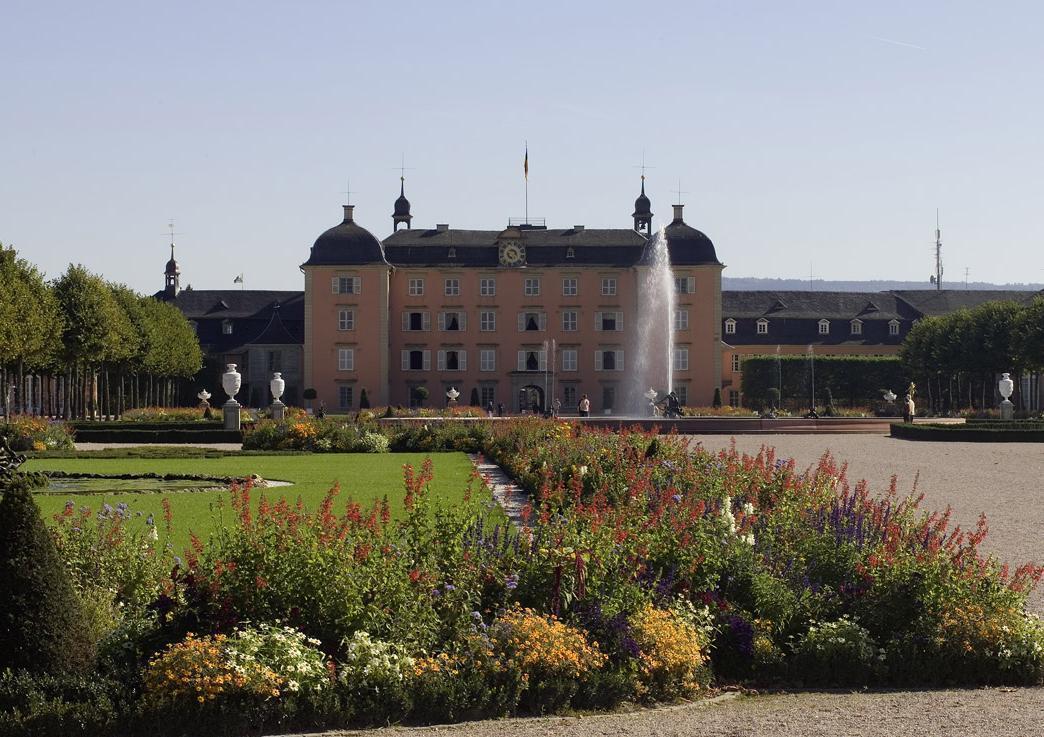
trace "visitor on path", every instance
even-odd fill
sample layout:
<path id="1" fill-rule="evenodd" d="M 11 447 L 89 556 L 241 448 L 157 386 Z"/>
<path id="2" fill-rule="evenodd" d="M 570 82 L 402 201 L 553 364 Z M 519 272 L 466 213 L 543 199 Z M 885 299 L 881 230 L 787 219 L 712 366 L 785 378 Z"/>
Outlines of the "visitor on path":
<path id="1" fill-rule="evenodd" d="M 559 416 L 561 408 L 561 400 L 556 397 L 552 403 L 552 413 L 553 417 L 557 418 Z"/>
<path id="2" fill-rule="evenodd" d="M 579 402 L 578 406 L 578 410 L 581 417 L 586 417 L 590 416 L 590 401 L 587 395 L 583 394 Z"/>
<path id="3" fill-rule="evenodd" d="M 318 409 L 315 416 L 319 419 L 324 419 L 326 412 L 324 402 L 320 401 Z"/>
<path id="4" fill-rule="evenodd" d="M 913 399 L 910 394 L 906 394 L 904 398 L 904 413 L 903 417 L 904 423 L 912 423 L 915 412 L 915 404 Z"/>
<path id="5" fill-rule="evenodd" d="M 489 401 L 486 408 L 487 414 L 491 419 L 494 415 L 494 405 L 492 401 Z"/>

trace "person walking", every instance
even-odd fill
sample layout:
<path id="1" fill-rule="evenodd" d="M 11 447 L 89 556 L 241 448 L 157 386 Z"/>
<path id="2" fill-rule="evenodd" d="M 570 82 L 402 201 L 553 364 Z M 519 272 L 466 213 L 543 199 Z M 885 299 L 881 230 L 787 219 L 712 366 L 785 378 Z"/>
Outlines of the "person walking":
<path id="1" fill-rule="evenodd" d="M 486 409 L 488 417 L 492 418 L 494 415 L 494 405 L 491 399 L 488 403 Z"/>
<path id="2" fill-rule="evenodd" d="M 578 407 L 579 413 L 581 417 L 586 417 L 590 416 L 590 406 L 591 404 L 587 394 L 583 394 L 579 402 Z"/>
<path id="3" fill-rule="evenodd" d="M 904 398 L 904 413 L 903 417 L 904 423 L 908 424 L 913 422 L 913 418 L 915 414 L 915 404 L 910 394 L 906 394 Z"/>
<path id="4" fill-rule="evenodd" d="M 561 400 L 557 397 L 555 397 L 552 403 L 552 411 L 553 417 L 557 418 L 560 414 L 561 406 Z"/>

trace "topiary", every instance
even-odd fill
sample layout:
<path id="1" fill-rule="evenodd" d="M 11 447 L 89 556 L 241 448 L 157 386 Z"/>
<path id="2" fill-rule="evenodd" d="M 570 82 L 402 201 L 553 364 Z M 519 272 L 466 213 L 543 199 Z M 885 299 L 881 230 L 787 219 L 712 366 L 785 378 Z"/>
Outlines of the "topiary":
<path id="1" fill-rule="evenodd" d="M 360 392 L 359 407 L 361 409 L 370 409 L 370 404 L 365 387 Z"/>
<path id="2" fill-rule="evenodd" d="M 721 389 L 717 386 L 714 391 L 712 406 L 716 409 L 721 408 L 722 404 L 722 398 Z"/>
<path id="3" fill-rule="evenodd" d="M 51 536 L 24 478 L 14 474 L 0 479 L 0 592 L 0 668 L 23 669 L 39 673 L 84 673 L 94 665 L 95 647 L 84 624 L 85 618 L 81 604 Z"/>

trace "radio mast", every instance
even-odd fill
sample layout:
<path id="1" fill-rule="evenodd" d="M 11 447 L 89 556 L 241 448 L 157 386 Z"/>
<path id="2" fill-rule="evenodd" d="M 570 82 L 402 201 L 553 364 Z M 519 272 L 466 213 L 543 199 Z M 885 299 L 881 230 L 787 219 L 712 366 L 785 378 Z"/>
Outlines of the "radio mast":
<path id="1" fill-rule="evenodd" d="M 935 245 L 936 267 L 936 271 L 934 281 L 937 290 L 941 290 L 941 286 L 943 271 L 943 266 L 941 254 L 942 245 L 941 236 L 941 232 L 939 224 L 939 211 L 937 207 L 937 225 L 935 233 L 936 237 Z"/>

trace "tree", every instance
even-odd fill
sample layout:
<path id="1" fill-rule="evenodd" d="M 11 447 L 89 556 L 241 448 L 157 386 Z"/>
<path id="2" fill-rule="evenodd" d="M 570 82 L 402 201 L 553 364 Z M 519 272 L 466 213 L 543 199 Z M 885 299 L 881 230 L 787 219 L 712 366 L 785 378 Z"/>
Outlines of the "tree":
<path id="1" fill-rule="evenodd" d="M 429 391 L 426 387 L 422 386 L 418 386 L 413 388 L 413 394 L 419 405 L 423 406 L 424 402 L 428 399 L 429 395 Z"/>
<path id="2" fill-rule="evenodd" d="M 368 398 L 367 393 L 365 388 L 363 388 L 360 393 L 359 406 L 360 409 L 370 409 L 370 402 Z"/>
<path id="3" fill-rule="evenodd" d="M 712 406 L 716 409 L 721 408 L 722 404 L 722 395 L 720 387 L 715 387 L 712 403 Z"/>
<path id="4" fill-rule="evenodd" d="M 474 407 L 480 407 L 480 399 L 479 392 L 477 387 L 473 387 L 471 391 L 470 398 L 470 405 Z"/>
<path id="5" fill-rule="evenodd" d="M 1017 317 L 1014 329 L 1016 348 L 1018 356 L 1017 363 L 1027 370 L 1040 372 L 1044 370 L 1044 297 L 1038 297 L 1029 305 L 1025 307 Z"/>

